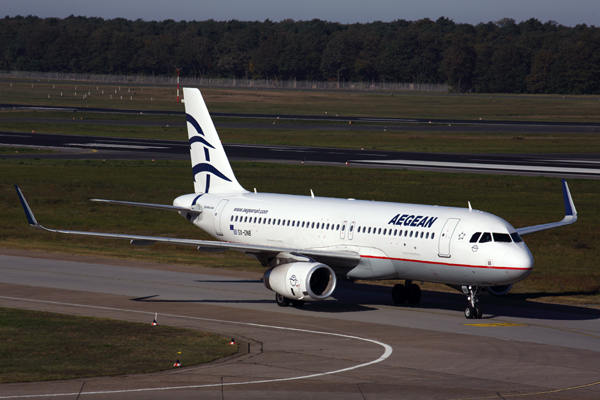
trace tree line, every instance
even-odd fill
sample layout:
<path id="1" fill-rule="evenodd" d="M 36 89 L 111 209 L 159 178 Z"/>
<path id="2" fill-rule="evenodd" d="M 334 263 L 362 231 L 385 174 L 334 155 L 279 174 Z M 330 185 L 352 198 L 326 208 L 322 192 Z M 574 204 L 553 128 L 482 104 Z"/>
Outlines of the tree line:
<path id="1" fill-rule="evenodd" d="M 172 75 L 176 68 L 182 68 L 182 75 L 229 78 L 387 82 L 448 83 L 453 90 L 493 93 L 541 93 L 586 94 L 600 93 L 600 28 L 583 24 L 568 28 L 551 21 L 545 23 L 532 19 L 518 23 L 511 19 L 473 25 L 456 23 L 444 16 L 435 21 L 424 19 L 416 21 L 397 20 L 389 23 L 342 24 L 319 20 L 303 21 L 286 20 L 278 22 L 213 21 L 153 21 L 92 18 L 71 16 L 66 18 L 6 17 L 0 20 L 0 69 L 26 71 L 113 74 Z"/>

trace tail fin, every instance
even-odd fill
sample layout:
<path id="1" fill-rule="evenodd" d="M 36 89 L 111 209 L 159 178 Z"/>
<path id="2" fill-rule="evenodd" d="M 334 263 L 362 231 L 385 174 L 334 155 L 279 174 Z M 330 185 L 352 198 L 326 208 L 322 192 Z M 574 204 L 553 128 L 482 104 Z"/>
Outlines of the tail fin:
<path id="1" fill-rule="evenodd" d="M 242 193 L 247 191 L 237 182 L 212 120 L 199 90 L 195 88 L 183 88 L 188 132 L 195 190 L 196 193 L 216 193 L 220 194 L 235 193 Z"/>

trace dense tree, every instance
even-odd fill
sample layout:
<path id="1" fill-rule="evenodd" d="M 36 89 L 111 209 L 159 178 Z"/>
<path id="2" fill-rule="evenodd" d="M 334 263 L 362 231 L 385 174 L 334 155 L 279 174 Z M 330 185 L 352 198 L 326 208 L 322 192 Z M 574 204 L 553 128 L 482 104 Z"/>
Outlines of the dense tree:
<path id="1" fill-rule="evenodd" d="M 91 18 L 72 16 L 63 19 L 28 16 L 6 17 L 0 20 L 0 69 L 9 70 L 154 75 L 173 75 L 176 67 L 183 68 L 183 75 L 278 80 L 288 79 L 344 81 L 438 83 L 446 82 L 456 91 L 527 93 L 600 93 L 600 29 L 584 25 L 565 27 L 551 21 L 545 23 L 532 19 L 518 23 L 508 18 L 476 25 L 458 24 L 443 16 L 437 20 L 378 22 L 364 24 L 340 24 L 320 20 L 300 21 L 286 20 L 278 22 L 213 21 L 155 21 Z"/>

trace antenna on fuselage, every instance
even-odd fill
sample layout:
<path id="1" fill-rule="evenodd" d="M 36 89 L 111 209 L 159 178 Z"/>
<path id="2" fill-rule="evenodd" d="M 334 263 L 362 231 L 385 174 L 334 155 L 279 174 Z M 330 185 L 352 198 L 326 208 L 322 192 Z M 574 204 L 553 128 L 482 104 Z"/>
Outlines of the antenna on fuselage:
<path id="1" fill-rule="evenodd" d="M 468 201 L 469 212 L 473 211 L 472 210 L 472 207 L 470 201 Z"/>
<path id="2" fill-rule="evenodd" d="M 310 189 L 311 197 L 313 200 L 314 198 L 314 194 L 312 189 Z"/>

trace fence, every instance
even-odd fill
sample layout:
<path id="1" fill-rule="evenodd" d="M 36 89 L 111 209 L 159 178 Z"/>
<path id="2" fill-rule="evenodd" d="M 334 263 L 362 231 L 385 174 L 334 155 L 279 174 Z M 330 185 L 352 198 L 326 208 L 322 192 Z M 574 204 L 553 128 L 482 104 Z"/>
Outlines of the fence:
<path id="1" fill-rule="evenodd" d="M 386 82 L 352 82 L 289 80 L 268 80 L 224 78 L 190 77 L 180 77 L 180 85 L 185 86 L 219 87 L 261 88 L 282 89 L 331 90 L 380 91 L 408 91 L 431 92 L 448 92 L 448 84 Z M 82 81 L 163 85 L 176 85 L 176 77 L 138 75 L 118 75 L 98 74 L 20 71 L 0 71 L 0 78 L 16 78 L 73 81 Z"/>

